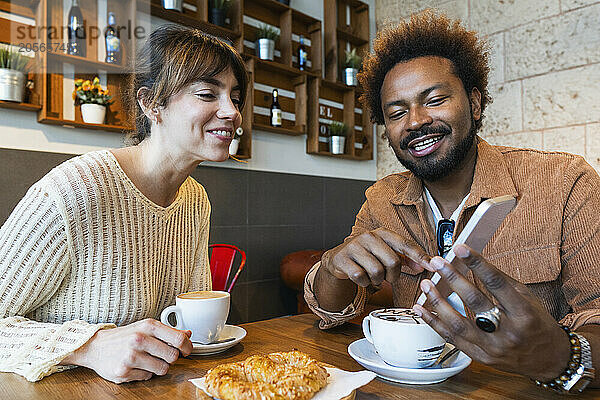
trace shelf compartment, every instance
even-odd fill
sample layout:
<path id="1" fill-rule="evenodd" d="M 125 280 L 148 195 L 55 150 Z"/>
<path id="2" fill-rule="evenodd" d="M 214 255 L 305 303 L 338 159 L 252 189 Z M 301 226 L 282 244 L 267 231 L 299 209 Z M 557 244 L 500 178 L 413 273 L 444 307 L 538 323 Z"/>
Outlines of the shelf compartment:
<path id="1" fill-rule="evenodd" d="M 71 87 L 65 89 L 65 79 L 62 73 L 64 58 L 48 59 L 48 73 L 42 76 L 44 90 L 42 96 L 42 108 L 38 116 L 38 122 L 85 127 L 93 125 L 82 122 L 80 107 L 73 105 L 71 96 L 74 86 L 71 80 L 66 81 Z M 130 116 L 125 112 L 121 90 L 127 83 L 128 74 L 116 74 L 106 73 L 106 82 L 102 87 L 108 89 L 114 103 L 107 108 L 106 124 L 98 124 L 102 127 L 91 127 L 91 129 L 119 130 L 130 129 L 134 126 Z M 80 79 L 91 80 L 96 76 L 102 76 L 96 72 L 78 72 L 74 70 L 73 80 Z M 73 116 L 65 119 L 65 105 L 70 103 L 73 108 L 69 114 Z"/>
<path id="2" fill-rule="evenodd" d="M 308 58 L 311 64 L 305 71 L 320 77 L 322 68 L 322 26 L 321 21 L 295 10 L 292 10 L 291 42 L 292 60 L 291 66 L 299 70 L 298 65 L 299 36 L 301 35 L 310 41 L 310 46 L 305 44 L 307 52 Z"/>
<path id="3" fill-rule="evenodd" d="M 358 0 L 324 0 L 324 16 L 325 78 L 331 81 L 339 81 L 341 78 L 342 68 L 345 57 L 345 50 L 351 50 L 356 47 L 358 53 L 363 57 L 369 50 L 369 43 L 370 39 L 369 28 L 369 8 L 367 4 Z"/>
<path id="4" fill-rule="evenodd" d="M 351 130 L 352 126 L 353 116 L 351 113 L 354 107 L 354 92 L 352 88 L 347 86 L 316 78 L 318 79 L 310 79 L 308 85 L 308 97 L 316 100 L 309 103 L 308 112 L 307 147 L 307 153 L 326 155 L 331 154 L 328 142 L 328 125 L 334 121 L 345 123 Z M 345 154 L 351 156 L 350 147 L 346 143 L 346 149 Z"/>
<path id="5" fill-rule="evenodd" d="M 197 9 L 195 12 L 183 6 L 183 12 L 164 9 L 160 1 L 137 0 L 137 8 L 139 11 L 148 12 L 152 15 L 168 21 L 196 28 L 213 35 L 230 41 L 240 51 L 240 45 L 239 40 L 241 36 L 240 25 L 240 14 L 238 2 L 233 2 L 230 11 L 229 16 L 231 23 L 228 27 L 220 26 L 208 22 L 208 4 L 207 0 L 196 1 L 194 5 Z"/>
<path id="6" fill-rule="evenodd" d="M 307 75 L 291 68 L 279 65 L 275 67 L 271 63 L 252 58 L 247 61 L 248 68 L 253 74 L 252 119 L 252 127 L 258 129 L 280 134 L 293 135 L 301 135 L 306 132 L 307 110 Z M 272 98 L 272 91 L 275 87 L 279 92 L 279 102 L 283 113 L 282 126 L 273 128 L 270 124 L 270 109 Z"/>
<path id="7" fill-rule="evenodd" d="M 292 20 L 292 10 L 287 6 L 274 0 L 261 0 L 259 1 L 246 1 L 244 4 L 244 14 L 242 18 L 243 24 L 243 32 L 244 42 L 243 47 L 244 53 L 251 54 L 256 54 L 257 52 L 255 48 L 250 47 L 249 42 L 256 46 L 258 28 L 262 24 L 270 25 L 280 30 L 280 37 L 275 43 L 275 48 L 274 61 L 289 67 L 292 66 L 291 34 Z"/>
<path id="8" fill-rule="evenodd" d="M 244 52 L 248 54 L 256 54 L 257 31 L 260 24 L 267 24 L 279 28 L 280 32 L 280 38 L 275 44 L 275 50 L 274 61 L 287 67 L 294 68 L 298 71 L 297 62 L 294 58 L 297 54 L 299 43 L 299 36 L 303 35 L 310 40 L 311 46 L 307 46 L 311 66 L 309 70 L 319 75 L 322 68 L 321 49 L 321 21 L 316 19 L 273 0 L 245 2 L 243 20 Z"/>
<path id="9" fill-rule="evenodd" d="M 362 40 L 369 41 L 369 10 L 367 4 L 359 0 L 336 0 L 337 8 L 336 12 L 337 16 L 336 20 L 337 24 L 336 25 L 339 31 L 343 31 L 344 33 Z"/>
<path id="10" fill-rule="evenodd" d="M 354 160 L 367 160 L 372 158 L 372 151 L 370 145 L 372 128 L 367 127 L 368 116 L 363 110 L 356 107 L 357 103 L 356 99 L 357 93 L 356 89 L 337 82 L 311 78 L 308 83 L 308 97 L 318 101 L 313 101 L 308 104 L 308 119 L 306 152 L 310 154 Z M 340 155 L 331 153 L 329 148 L 328 131 L 328 125 L 334 121 L 343 122 L 348 128 L 348 133 L 346 137 L 345 152 Z M 355 146 L 358 141 L 363 148 Z"/>

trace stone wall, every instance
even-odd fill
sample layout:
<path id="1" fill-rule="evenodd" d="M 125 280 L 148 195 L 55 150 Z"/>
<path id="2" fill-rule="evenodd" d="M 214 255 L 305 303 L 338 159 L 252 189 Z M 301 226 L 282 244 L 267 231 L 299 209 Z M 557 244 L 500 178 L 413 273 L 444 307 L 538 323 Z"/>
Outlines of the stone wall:
<path id="1" fill-rule="evenodd" d="M 481 33 L 491 43 L 492 55 L 491 59 L 490 92 L 494 102 L 488 107 L 480 135 L 493 144 L 533 148 L 554 151 L 564 151 L 581 155 L 600 172 L 600 103 L 597 99 L 600 95 L 600 0 L 376 0 L 376 19 L 378 31 L 390 24 L 395 24 L 414 12 L 429 8 L 437 9 L 451 17 L 461 19 L 467 27 Z M 377 178 L 403 170 L 385 140 L 379 137 L 377 147 Z"/>

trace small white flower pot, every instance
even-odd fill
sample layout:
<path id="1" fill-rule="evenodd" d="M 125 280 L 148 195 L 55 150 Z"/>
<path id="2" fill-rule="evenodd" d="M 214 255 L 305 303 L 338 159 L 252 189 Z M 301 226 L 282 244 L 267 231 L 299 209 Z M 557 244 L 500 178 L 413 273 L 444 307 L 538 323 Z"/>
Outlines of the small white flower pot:
<path id="1" fill-rule="evenodd" d="M 101 124 L 104 123 L 106 112 L 106 106 L 98 104 L 81 104 L 81 110 L 82 118 L 85 123 Z"/>
<path id="2" fill-rule="evenodd" d="M 25 76 L 23 72 L 11 69 L 0 68 L 0 100 L 18 102 L 22 102 L 24 97 L 25 80 Z"/>
<path id="3" fill-rule="evenodd" d="M 274 52 L 275 42 L 270 39 L 262 38 L 258 39 L 256 48 L 259 59 L 274 61 Z"/>
<path id="4" fill-rule="evenodd" d="M 347 139 L 343 136 L 331 136 L 330 139 L 330 150 L 332 154 L 344 154 L 345 143 L 345 139 Z"/>
<path id="5" fill-rule="evenodd" d="M 239 147 L 240 141 L 240 139 L 238 138 L 231 140 L 229 147 L 229 154 L 232 155 L 236 155 Z"/>

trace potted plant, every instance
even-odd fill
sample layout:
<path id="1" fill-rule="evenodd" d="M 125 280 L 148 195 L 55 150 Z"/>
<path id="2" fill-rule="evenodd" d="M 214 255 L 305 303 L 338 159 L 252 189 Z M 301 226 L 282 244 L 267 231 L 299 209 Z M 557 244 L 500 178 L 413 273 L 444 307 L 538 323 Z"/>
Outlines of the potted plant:
<path id="1" fill-rule="evenodd" d="M 211 0 L 210 2 L 211 6 L 210 10 L 209 21 L 214 24 L 220 26 L 225 26 L 225 18 L 228 10 L 231 4 L 231 0 Z"/>
<path id="2" fill-rule="evenodd" d="M 229 149 L 229 154 L 232 155 L 236 155 L 239 147 L 240 142 L 240 138 L 243 134 L 243 129 L 242 127 L 238 127 L 235 132 L 232 141 L 230 142 Z"/>
<path id="3" fill-rule="evenodd" d="M 0 47 L 0 100 L 19 102 L 23 102 L 26 79 L 26 75 L 30 58 L 7 46 Z"/>
<path id="4" fill-rule="evenodd" d="M 257 54 L 260 59 L 269 60 L 273 61 L 274 57 L 274 52 L 275 42 L 279 39 L 279 34 L 275 28 L 271 26 L 265 24 L 261 24 L 257 32 Z"/>
<path id="5" fill-rule="evenodd" d="M 113 97 L 108 94 L 108 89 L 104 90 L 101 87 L 98 77 L 96 77 L 90 82 L 89 80 L 77 79 L 75 82 L 75 88 L 73 92 L 73 99 L 76 106 L 81 104 L 81 112 L 83 121 L 88 123 L 103 124 L 106 113 L 106 107 L 113 103 L 109 100 Z"/>
<path id="6" fill-rule="evenodd" d="M 345 140 L 348 132 L 348 128 L 346 124 L 337 121 L 333 121 L 329 126 L 329 134 L 330 150 L 332 154 L 344 154 L 345 144 Z"/>
<path id="7" fill-rule="evenodd" d="M 345 60 L 343 64 L 344 72 L 344 83 L 349 86 L 357 86 L 357 73 L 361 66 L 362 60 L 360 56 L 356 54 L 356 47 L 350 51 L 345 50 Z"/>

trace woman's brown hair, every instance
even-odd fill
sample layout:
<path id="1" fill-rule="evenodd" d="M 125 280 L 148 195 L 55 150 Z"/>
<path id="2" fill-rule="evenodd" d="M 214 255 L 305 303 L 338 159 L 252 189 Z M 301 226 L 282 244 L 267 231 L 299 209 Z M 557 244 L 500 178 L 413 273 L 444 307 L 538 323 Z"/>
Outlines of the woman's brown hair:
<path id="1" fill-rule="evenodd" d="M 146 42 L 139 50 L 133 64 L 125 101 L 131 113 L 135 116 L 136 128 L 126 139 L 127 144 L 139 144 L 150 132 L 151 123 L 136 100 L 138 90 L 144 87 L 148 89 L 143 96 L 143 101 L 146 107 L 166 106 L 170 98 L 185 87 L 202 79 L 213 77 L 230 68 L 238 82 L 240 94 L 239 110 L 243 109 L 248 83 L 248 77 L 243 60 L 239 54 L 233 47 L 222 40 L 196 29 L 177 25 L 169 24 L 161 26 L 152 32 Z"/>

